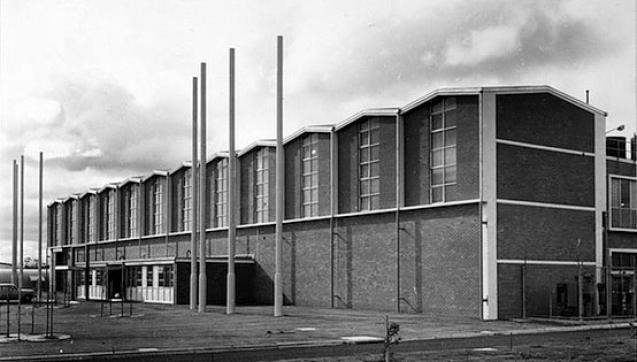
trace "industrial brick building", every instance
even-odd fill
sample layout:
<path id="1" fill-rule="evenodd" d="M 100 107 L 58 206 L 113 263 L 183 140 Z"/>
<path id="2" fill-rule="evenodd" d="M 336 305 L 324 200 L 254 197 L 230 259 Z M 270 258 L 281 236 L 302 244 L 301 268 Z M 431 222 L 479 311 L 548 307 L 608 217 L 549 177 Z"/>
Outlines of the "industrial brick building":
<path id="1" fill-rule="evenodd" d="M 307 126 L 285 139 L 285 215 L 283 235 L 283 287 L 285 303 L 298 305 L 464 315 L 488 319 L 516 317 L 526 314 L 544 315 L 574 302 L 568 285 L 585 280 L 587 315 L 604 312 L 608 301 L 598 294 L 608 285 L 622 284 L 613 295 L 613 313 L 623 313 L 633 299 L 637 222 L 635 157 L 626 158 L 625 141 L 607 158 L 604 112 L 548 86 L 439 89 L 400 108 L 367 109 L 338 124 Z M 78 299 L 103 299 L 119 293 L 132 300 L 180 304 L 188 303 L 189 294 L 192 187 L 190 162 L 171 170 L 129 179 L 55 201 L 48 205 L 48 238 L 56 273 L 56 288 Z M 274 267 L 275 141 L 262 139 L 238 152 L 237 267 L 237 302 L 241 304 L 272 304 Z M 225 303 L 227 250 L 228 153 L 219 152 L 208 159 L 206 179 L 206 251 L 209 303 Z"/>

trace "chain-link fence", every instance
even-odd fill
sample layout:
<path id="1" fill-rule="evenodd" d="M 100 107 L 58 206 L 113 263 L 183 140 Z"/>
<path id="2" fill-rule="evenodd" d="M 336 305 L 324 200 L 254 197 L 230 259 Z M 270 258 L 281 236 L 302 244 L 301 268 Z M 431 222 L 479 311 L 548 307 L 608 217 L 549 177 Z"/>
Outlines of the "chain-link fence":
<path id="1" fill-rule="evenodd" d="M 520 317 L 567 318 L 585 319 L 583 318 L 637 317 L 637 274 L 634 266 L 626 267 L 610 266 L 598 267 L 585 263 L 575 263 L 568 265 L 542 265 L 525 263 L 520 266 L 521 289 L 520 294 Z"/>

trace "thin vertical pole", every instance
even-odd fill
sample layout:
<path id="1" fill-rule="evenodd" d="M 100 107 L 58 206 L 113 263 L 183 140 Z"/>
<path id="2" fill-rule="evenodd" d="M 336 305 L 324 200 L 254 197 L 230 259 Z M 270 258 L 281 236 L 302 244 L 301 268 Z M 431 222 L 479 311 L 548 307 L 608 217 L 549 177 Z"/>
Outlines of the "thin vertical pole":
<path id="1" fill-rule="evenodd" d="M 522 318 L 525 319 L 527 318 L 527 307 L 526 303 L 527 295 L 526 297 L 527 281 L 527 261 L 525 256 L 524 264 L 521 267 L 521 277 L 522 291 L 521 295 L 522 301 Z"/>
<path id="2" fill-rule="evenodd" d="M 284 201 L 283 193 L 284 187 L 284 160 L 282 140 L 282 97 L 283 87 L 282 83 L 283 43 L 283 36 L 277 36 L 277 78 L 276 111 L 277 120 L 276 131 L 276 201 L 275 206 L 276 210 L 275 247 L 275 257 L 274 316 L 282 316 L 283 295 L 282 294 L 281 255 L 282 251 L 282 225 Z"/>
<path id="3" fill-rule="evenodd" d="M 18 278 L 18 341 L 20 338 L 20 332 L 22 321 L 22 280 L 24 277 L 24 155 L 20 155 L 20 260 L 18 260 L 20 263 L 20 275 Z"/>
<path id="4" fill-rule="evenodd" d="M 13 160 L 13 223 L 12 246 L 12 263 L 11 284 L 17 285 L 17 251 L 18 229 L 18 166 L 16 160 Z"/>
<path id="5" fill-rule="evenodd" d="M 198 154 L 197 149 L 198 123 L 198 78 L 193 76 L 192 81 L 193 102 L 192 107 L 192 159 L 191 174 L 192 196 L 192 207 L 191 244 L 190 248 L 191 252 L 190 298 L 190 309 L 193 310 L 197 308 L 197 290 L 198 286 L 197 263 L 197 238 L 198 216 L 198 196 L 199 192 L 198 175 Z"/>
<path id="6" fill-rule="evenodd" d="M 199 312 L 204 312 L 206 307 L 207 297 L 206 255 L 206 219 L 205 215 L 206 175 L 206 63 L 201 63 L 200 85 L 201 89 L 200 95 L 201 99 L 200 104 L 200 155 L 200 202 L 199 206 L 200 212 L 200 233 L 199 256 L 200 263 L 199 272 Z"/>
<path id="7" fill-rule="evenodd" d="M 20 229 L 20 248 L 19 257 L 20 273 L 18 281 L 18 340 L 20 340 L 21 326 L 21 308 L 22 290 L 24 270 L 24 202 L 24 155 L 21 155 L 20 160 Z"/>
<path id="8" fill-rule="evenodd" d="M 228 201 L 227 205 L 228 229 L 228 262 L 226 308 L 226 314 L 233 314 L 235 309 L 236 288 L 235 263 L 234 259 L 235 255 L 236 231 L 235 208 L 235 187 L 236 189 L 235 170 L 235 48 L 229 49 L 229 148 L 228 171 Z"/>
<path id="9" fill-rule="evenodd" d="M 38 304 L 39 306 L 42 296 L 42 287 L 41 283 L 42 277 L 42 225 L 43 218 L 42 216 L 43 198 L 43 154 L 41 151 L 39 154 L 39 191 L 38 214 L 39 218 L 38 229 L 38 279 L 37 288 Z"/>

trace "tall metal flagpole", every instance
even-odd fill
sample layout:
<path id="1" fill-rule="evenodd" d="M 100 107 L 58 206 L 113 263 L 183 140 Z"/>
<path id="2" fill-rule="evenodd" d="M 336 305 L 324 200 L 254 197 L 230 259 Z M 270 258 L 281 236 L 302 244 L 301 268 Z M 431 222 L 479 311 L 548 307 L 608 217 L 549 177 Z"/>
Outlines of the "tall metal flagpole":
<path id="1" fill-rule="evenodd" d="M 207 297 L 206 255 L 206 219 L 205 214 L 206 176 L 206 63 L 201 62 L 201 67 L 200 84 L 201 90 L 200 95 L 201 99 L 200 104 L 200 120 L 201 124 L 200 129 L 200 173 L 200 202 L 199 206 L 200 210 L 200 233 L 199 256 L 200 263 L 199 270 L 199 312 L 204 312 L 206 307 Z"/>
<path id="2" fill-rule="evenodd" d="M 39 154 L 39 191 L 38 214 L 39 218 L 38 229 L 38 275 L 37 292 L 38 304 L 39 306 L 42 296 L 42 232 L 42 223 L 43 219 L 42 215 L 43 197 L 43 154 L 41 151 Z"/>
<path id="3" fill-rule="evenodd" d="M 19 257 L 20 273 L 18 281 L 18 339 L 20 339 L 21 327 L 21 309 L 22 289 L 24 270 L 24 155 L 21 155 L 20 162 L 20 248 Z"/>
<path id="4" fill-rule="evenodd" d="M 284 201 L 283 195 L 284 185 L 284 160 L 282 140 L 282 94 L 283 90 L 282 79 L 283 45 L 283 36 L 277 36 L 277 83 L 276 106 L 277 123 L 276 130 L 276 202 L 275 206 L 276 210 L 275 249 L 275 257 L 274 316 L 282 316 L 283 295 L 282 291 L 281 261 L 282 245 L 282 225 Z"/>
<path id="5" fill-rule="evenodd" d="M 190 287 L 190 309 L 193 310 L 197 308 L 197 290 L 198 286 L 197 263 L 197 238 L 198 216 L 198 193 L 199 189 L 198 180 L 198 159 L 197 146 L 198 98 L 198 81 L 197 77 L 193 77 L 192 81 L 193 93 L 192 118 L 192 164 L 191 169 L 192 203 L 191 248 L 191 264 Z"/>
<path id="6" fill-rule="evenodd" d="M 12 263 L 11 284 L 16 285 L 18 280 L 17 271 L 17 260 L 18 220 L 18 166 L 16 160 L 13 160 L 13 224 L 12 247 Z"/>
<path id="7" fill-rule="evenodd" d="M 235 177 L 236 173 L 235 168 L 235 75 L 235 48 L 229 49 L 229 137 L 228 182 L 228 201 L 227 205 L 228 225 L 228 262 L 226 308 L 226 314 L 233 314 L 235 309 L 236 287 L 235 265 L 234 261 L 235 253 L 236 226 L 235 213 L 235 195 L 236 181 Z"/>

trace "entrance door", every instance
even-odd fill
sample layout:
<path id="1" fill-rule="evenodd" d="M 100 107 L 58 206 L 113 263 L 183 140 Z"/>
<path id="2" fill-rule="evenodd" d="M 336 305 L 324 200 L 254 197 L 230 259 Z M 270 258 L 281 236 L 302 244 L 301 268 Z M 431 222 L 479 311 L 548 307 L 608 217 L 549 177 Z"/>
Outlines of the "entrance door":
<path id="1" fill-rule="evenodd" d="M 109 269 L 107 278 L 108 282 L 108 299 L 117 298 L 122 298 L 123 294 L 122 285 L 122 269 L 118 268 L 119 269 Z"/>

